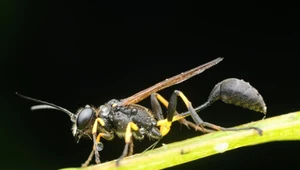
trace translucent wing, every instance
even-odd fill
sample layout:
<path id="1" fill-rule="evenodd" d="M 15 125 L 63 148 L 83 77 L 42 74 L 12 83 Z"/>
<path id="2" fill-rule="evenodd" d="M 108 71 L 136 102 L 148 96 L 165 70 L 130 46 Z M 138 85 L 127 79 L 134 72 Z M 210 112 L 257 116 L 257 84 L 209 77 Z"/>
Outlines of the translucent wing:
<path id="1" fill-rule="evenodd" d="M 140 101 L 141 101 L 153 93 L 154 93 L 161 90 L 176 84 L 178 84 L 192 77 L 201 73 L 207 69 L 217 64 L 224 59 L 221 57 L 219 57 L 209 62 L 199 66 L 187 71 L 180 74 L 174 76 L 158 83 L 133 95 L 129 97 L 122 100 L 121 101 L 122 103 L 120 104 L 125 105 L 137 103 Z"/>

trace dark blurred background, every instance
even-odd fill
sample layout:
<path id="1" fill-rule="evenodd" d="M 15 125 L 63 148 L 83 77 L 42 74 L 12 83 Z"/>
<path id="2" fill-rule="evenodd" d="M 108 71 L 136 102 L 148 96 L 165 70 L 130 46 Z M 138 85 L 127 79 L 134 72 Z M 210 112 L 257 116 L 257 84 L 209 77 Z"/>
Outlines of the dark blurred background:
<path id="1" fill-rule="evenodd" d="M 86 159 L 91 149 L 91 140 L 83 140 L 76 144 L 71 133 L 71 123 L 68 116 L 61 112 L 50 110 L 32 112 L 28 109 L 35 103 L 20 98 L 15 95 L 16 91 L 29 96 L 55 103 L 74 112 L 86 104 L 98 106 L 113 98 L 123 99 L 164 79 L 187 70 L 221 56 L 225 58 L 220 64 L 183 83 L 159 92 L 168 98 L 175 89 L 183 91 L 196 106 L 204 102 L 215 84 L 228 77 L 235 77 L 250 82 L 263 96 L 268 107 L 267 118 L 299 110 L 300 82 L 298 77 L 299 69 L 298 59 L 299 55 L 299 9 L 293 4 L 271 3 L 261 4 L 254 1 L 241 2 L 217 1 L 198 3 L 187 1 L 183 3 L 146 1 L 141 2 L 88 0 L 72 1 L 42 1 L 4 1 L 1 7 L 1 74 L 1 149 L 1 169 L 36 169 L 53 170 L 61 168 L 80 166 Z M 258 169 L 264 166 L 276 169 L 297 166 L 300 142 L 277 142 L 242 148 L 213 156 L 175 167 L 169 169 L 200 169 L 205 170 L 226 169 Z M 200 113 L 204 120 L 227 127 L 233 126 L 261 119 L 262 114 L 219 102 Z M 202 134 L 175 123 L 171 131 L 158 145 L 182 140 Z M 110 142 L 103 140 L 105 147 L 101 154 L 102 161 L 108 161 L 120 157 L 125 141 L 117 138 Z M 135 143 L 135 151 L 139 153 L 153 143 L 147 140 Z M 149 97 L 140 103 L 149 107 Z M 180 102 L 178 111 L 185 111 L 184 105 Z"/>

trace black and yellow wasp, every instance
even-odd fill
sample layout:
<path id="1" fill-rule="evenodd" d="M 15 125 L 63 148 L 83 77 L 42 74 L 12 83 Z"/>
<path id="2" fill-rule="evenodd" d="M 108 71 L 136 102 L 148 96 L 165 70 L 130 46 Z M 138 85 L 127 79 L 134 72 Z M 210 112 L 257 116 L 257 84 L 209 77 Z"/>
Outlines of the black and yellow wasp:
<path id="1" fill-rule="evenodd" d="M 119 100 L 113 99 L 98 107 L 92 107 L 88 105 L 80 109 L 74 114 L 66 109 L 51 103 L 39 100 L 19 94 L 18 95 L 26 99 L 40 103 L 39 105 L 32 106 L 30 110 L 49 109 L 55 109 L 67 113 L 70 117 L 73 124 L 72 132 L 74 136 L 79 141 L 80 137 L 87 136 L 93 140 L 93 150 L 87 161 L 82 166 L 88 165 L 94 154 L 95 156 L 95 162 L 100 164 L 100 159 L 99 152 L 103 147 L 100 139 L 112 140 L 116 134 L 120 138 L 125 138 L 125 146 L 122 154 L 118 160 L 117 165 L 122 158 L 133 153 L 133 138 L 140 140 L 147 136 L 152 139 L 158 140 L 167 135 L 171 127 L 173 121 L 177 121 L 191 127 L 204 132 L 209 132 L 217 130 L 239 130 L 252 129 L 257 130 L 261 135 L 262 131 L 258 128 L 254 127 L 242 128 L 226 128 L 205 122 L 199 117 L 197 113 L 210 105 L 219 99 L 225 102 L 266 114 L 266 106 L 262 97 L 255 88 L 248 83 L 242 80 L 234 78 L 225 79 L 217 84 L 211 92 L 206 102 L 198 107 L 194 108 L 186 96 L 179 90 L 174 91 L 169 100 L 167 100 L 159 94 L 157 92 L 168 87 L 182 82 L 192 77 L 201 73 L 207 69 L 219 63 L 223 58 L 219 57 L 209 62 L 182 73 L 167 79 L 135 94 L 127 98 Z M 188 110 L 189 111 L 179 114 L 176 110 L 178 96 L 182 99 Z M 137 104 L 137 103 L 150 96 L 152 110 Z M 162 103 L 167 109 L 166 119 L 163 113 L 160 103 Z M 185 120 L 186 116 L 191 116 L 195 123 Z"/>

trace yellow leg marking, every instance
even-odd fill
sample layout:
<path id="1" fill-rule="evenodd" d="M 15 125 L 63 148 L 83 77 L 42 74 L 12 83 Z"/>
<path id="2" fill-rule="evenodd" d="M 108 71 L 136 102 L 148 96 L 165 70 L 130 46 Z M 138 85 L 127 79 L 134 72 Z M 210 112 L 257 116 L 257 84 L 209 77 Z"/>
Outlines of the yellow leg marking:
<path id="1" fill-rule="evenodd" d="M 169 132 L 172 122 L 167 121 L 167 119 L 163 119 L 165 120 L 160 120 L 157 122 L 157 126 L 160 126 L 160 131 L 162 135 L 163 136 L 164 136 Z"/>
<path id="2" fill-rule="evenodd" d="M 157 99 L 167 108 L 169 104 L 169 102 L 163 97 L 159 94 L 156 94 Z M 190 115 L 188 114 L 183 116 L 177 115 L 176 114 L 173 118 L 172 122 L 177 121 L 186 117 Z M 161 124 L 166 124 L 162 122 L 161 122 Z M 184 96 L 186 100 L 188 99 Z M 167 121 L 165 120 L 160 120 L 163 121 Z"/>
<path id="3" fill-rule="evenodd" d="M 172 122 L 170 122 L 168 122 L 167 119 L 163 119 L 165 120 L 160 120 L 157 122 L 157 126 L 170 126 L 167 124 Z M 183 116 L 179 115 L 176 115 L 174 116 L 172 121 L 173 122 L 177 121 L 186 117 L 190 115 L 188 114 Z"/>
<path id="4" fill-rule="evenodd" d="M 190 115 L 183 116 L 177 115 L 175 115 L 172 120 L 173 121 L 171 122 L 166 121 L 168 120 L 166 119 L 158 121 L 157 125 L 160 126 L 160 131 L 164 137 L 169 131 L 172 123 L 173 122 L 176 121 L 177 121 Z M 169 104 L 169 102 L 163 97 L 159 94 L 156 95 L 156 96 L 159 101 L 167 108 Z"/>
<path id="5" fill-rule="evenodd" d="M 163 136 L 164 136 L 169 132 L 172 122 L 167 121 L 167 119 L 163 119 L 165 120 L 159 120 L 157 123 L 158 126 L 160 126 L 160 131 L 162 135 Z M 156 94 L 156 98 L 167 108 L 169 104 L 169 102 L 163 97 L 159 94 Z"/>
<path id="6" fill-rule="evenodd" d="M 161 120 L 157 122 L 157 125 L 160 126 L 160 131 L 163 136 L 165 136 L 169 131 L 172 123 L 173 122 L 184 118 L 190 115 L 191 114 L 188 114 L 184 116 L 176 115 L 173 117 L 172 122 L 171 122 L 168 122 L 167 119 Z M 190 104 L 190 102 L 187 98 L 182 92 L 178 91 L 176 91 L 177 95 L 183 100 L 187 108 L 189 108 Z M 167 108 L 169 104 L 169 102 L 163 97 L 159 94 L 156 94 L 156 98 Z"/>
<path id="7" fill-rule="evenodd" d="M 183 116 L 179 115 L 175 115 L 172 120 L 172 122 L 177 121 L 184 118 L 188 116 L 190 116 L 190 114 L 188 114 Z"/>
<path id="8" fill-rule="evenodd" d="M 92 131 L 92 134 L 95 134 L 97 131 L 98 123 L 102 126 L 106 125 L 105 124 L 104 122 L 101 118 L 97 118 L 94 123 Z"/>
<path id="9" fill-rule="evenodd" d="M 180 98 L 181 96 L 181 98 L 185 104 L 188 109 L 191 104 L 189 100 L 187 98 L 182 92 L 178 91 L 176 91 L 177 94 Z M 177 121 L 184 118 L 188 116 L 190 116 L 190 114 L 187 114 L 183 116 L 177 115 L 174 116 L 172 122 Z"/>
<path id="10" fill-rule="evenodd" d="M 96 141 L 97 143 L 100 142 L 100 138 L 106 135 L 104 134 L 106 133 L 99 133 L 97 136 Z"/>
<path id="11" fill-rule="evenodd" d="M 137 125 L 135 123 L 131 122 L 129 122 L 126 129 L 125 136 L 125 143 L 130 143 L 131 141 L 132 134 L 132 130 L 137 131 L 139 129 Z"/>
<path id="12" fill-rule="evenodd" d="M 178 91 L 177 92 L 178 96 L 180 96 L 184 102 L 187 108 L 189 108 L 190 104 L 190 102 L 187 98 L 182 92 Z"/>
<path id="13" fill-rule="evenodd" d="M 169 104 L 169 102 L 163 97 L 159 94 L 156 94 L 156 98 L 167 108 Z"/>

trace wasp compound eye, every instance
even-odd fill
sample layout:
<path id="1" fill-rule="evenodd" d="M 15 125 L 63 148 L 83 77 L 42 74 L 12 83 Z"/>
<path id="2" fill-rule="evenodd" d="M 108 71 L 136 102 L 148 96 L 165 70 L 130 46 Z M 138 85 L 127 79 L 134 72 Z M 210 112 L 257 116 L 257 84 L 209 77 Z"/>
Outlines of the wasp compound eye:
<path id="1" fill-rule="evenodd" d="M 77 127 L 79 130 L 83 130 L 88 125 L 92 118 L 94 114 L 94 112 L 92 108 L 88 107 L 84 108 L 79 114 L 77 120 Z"/>

